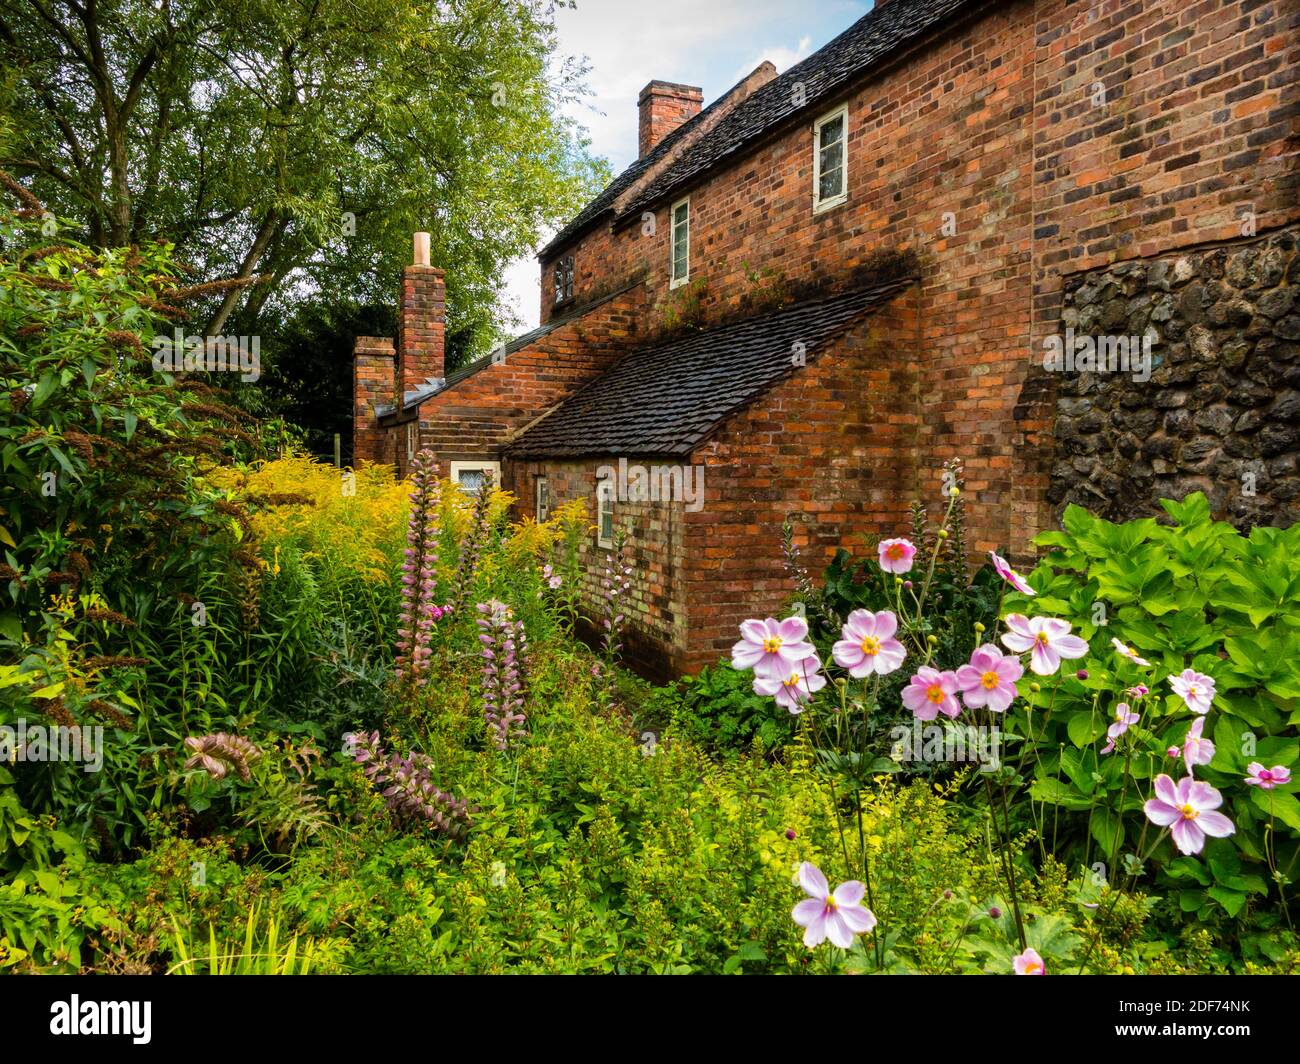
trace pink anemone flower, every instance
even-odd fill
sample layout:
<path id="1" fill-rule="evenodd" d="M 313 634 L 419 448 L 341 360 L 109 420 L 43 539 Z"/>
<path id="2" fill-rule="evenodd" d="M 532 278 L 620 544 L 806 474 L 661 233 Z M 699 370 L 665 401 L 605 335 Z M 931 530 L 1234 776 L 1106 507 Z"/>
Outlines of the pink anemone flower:
<path id="1" fill-rule="evenodd" d="M 787 709 L 793 714 L 801 713 L 813 694 L 826 686 L 826 678 L 819 672 L 821 664 L 815 653 L 790 668 L 784 677 L 756 676 L 753 682 L 753 690 L 757 695 L 773 697 L 778 705 Z"/>
<path id="2" fill-rule="evenodd" d="M 1149 820 L 1161 827 L 1169 827 L 1176 847 L 1186 856 L 1201 852 L 1206 837 L 1225 837 L 1235 832 L 1235 827 L 1227 817 L 1216 811 L 1222 803 L 1221 793 L 1207 783 L 1194 780 L 1191 776 L 1186 776 L 1175 785 L 1168 775 L 1160 774 L 1153 783 L 1157 797 L 1147 801 L 1143 808 Z"/>
<path id="3" fill-rule="evenodd" d="M 1132 710 L 1125 702 L 1117 705 L 1114 722 L 1107 728 L 1108 743 L 1100 752 L 1106 755 L 1115 749 L 1116 741 L 1119 737 L 1126 733 L 1130 726 L 1138 721 L 1140 715 Z"/>
<path id="4" fill-rule="evenodd" d="M 1033 596 L 1037 593 L 1027 583 L 1009 564 L 1006 560 L 991 550 L 989 554 L 996 572 L 1017 590 L 1027 595 Z"/>
<path id="5" fill-rule="evenodd" d="M 1027 948 L 1024 952 L 1013 958 L 1013 970 L 1016 975 L 1034 975 L 1041 976 L 1046 974 L 1045 964 L 1041 956 L 1032 948 Z"/>
<path id="6" fill-rule="evenodd" d="M 814 647 L 807 640 L 808 629 L 806 621 L 802 617 L 793 616 L 779 622 L 771 617 L 761 621 L 754 619 L 744 621 L 739 627 L 743 638 L 732 648 L 732 666 L 738 670 L 753 669 L 756 676 L 781 679 L 789 675 L 792 668 L 814 653 Z"/>
<path id="7" fill-rule="evenodd" d="M 907 539 L 896 538 L 881 541 L 878 545 L 879 564 L 883 571 L 895 574 L 903 574 L 909 572 L 913 566 L 917 548 Z"/>
<path id="8" fill-rule="evenodd" d="M 854 679 L 875 673 L 884 675 L 899 669 L 906 655 L 906 651 L 902 644 L 893 637 L 897 629 L 897 619 L 892 611 L 871 612 L 860 608 L 851 613 L 842 629 L 842 638 L 833 645 L 833 657 L 836 663 L 847 670 Z"/>
<path id="9" fill-rule="evenodd" d="M 1017 695 L 1015 683 L 1023 674 L 1023 667 L 1015 656 L 1004 655 L 994 644 L 985 644 L 973 651 L 969 664 L 963 665 L 955 672 L 964 702 L 970 708 L 988 707 L 992 712 L 1004 712 Z"/>
<path id="10" fill-rule="evenodd" d="M 1198 714 L 1206 714 L 1211 707 L 1216 691 L 1215 681 L 1210 677 L 1188 668 L 1177 676 L 1167 677 L 1174 690 L 1183 700 L 1189 709 Z"/>
<path id="11" fill-rule="evenodd" d="M 1276 765 L 1270 769 L 1266 768 L 1259 762 L 1253 762 L 1248 765 L 1248 775 L 1245 780 L 1246 785 L 1257 786 L 1265 790 L 1271 790 L 1280 784 L 1290 783 L 1291 778 L 1291 771 L 1284 766 Z"/>
<path id="12" fill-rule="evenodd" d="M 960 712 L 960 704 L 955 696 L 960 689 L 956 674 L 951 671 L 940 671 L 923 665 L 900 692 L 902 701 L 918 720 L 933 721 L 940 712 L 951 718 L 956 718 Z"/>
<path id="13" fill-rule="evenodd" d="M 1216 748 L 1211 740 L 1202 738 L 1202 733 L 1206 717 L 1200 716 L 1195 719 L 1188 732 L 1181 750 L 1187 772 L 1191 776 L 1194 765 L 1207 765 L 1214 757 Z"/>
<path id="14" fill-rule="evenodd" d="M 1069 634 L 1072 626 L 1062 619 L 1043 617 L 1028 618 L 1024 615 L 1013 613 L 1004 618 L 1008 631 L 1001 638 L 1004 645 L 1019 654 L 1031 650 L 1030 669 L 1038 675 L 1047 676 L 1056 673 L 1060 666 L 1062 658 L 1075 659 L 1082 657 L 1087 653 L 1088 645 L 1082 638 Z"/>
<path id="15" fill-rule="evenodd" d="M 847 949 L 851 947 L 854 936 L 869 932 L 876 926 L 877 920 L 873 913 L 860 904 L 865 892 L 864 884 L 855 880 L 843 883 L 831 892 L 826 878 L 816 866 L 808 862 L 800 864 L 798 875 L 800 886 L 810 897 L 794 906 L 792 914 L 794 922 L 805 929 L 803 940 L 806 946 L 812 949 L 828 938 L 836 947 Z"/>

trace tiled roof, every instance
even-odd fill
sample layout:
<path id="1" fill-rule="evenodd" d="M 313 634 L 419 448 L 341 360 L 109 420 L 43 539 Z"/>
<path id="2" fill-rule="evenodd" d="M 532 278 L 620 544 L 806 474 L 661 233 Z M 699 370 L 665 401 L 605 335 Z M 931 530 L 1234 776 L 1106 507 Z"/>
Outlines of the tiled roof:
<path id="1" fill-rule="evenodd" d="M 627 205 L 618 218 L 637 215 L 687 186 L 706 171 L 803 111 L 816 112 L 835 94 L 861 78 L 869 68 L 938 25 L 972 0 L 894 0 L 871 11 L 818 51 L 748 96 L 652 181 Z M 648 156 L 633 163 L 553 238 L 538 256 L 546 259 L 614 210 L 615 201 L 654 164 L 669 152 L 678 139 L 700 123 L 729 94 L 725 94 L 663 140 Z M 803 85 L 802 95 L 795 92 L 796 82 Z"/>
<path id="2" fill-rule="evenodd" d="M 539 258 L 546 259 L 604 216 L 612 214 L 615 201 L 651 167 L 671 152 L 676 144 L 692 130 L 708 120 L 711 115 L 736 87 L 732 88 L 659 141 L 648 154 L 636 160 L 606 186 L 604 190 L 558 232 L 538 254 Z"/>
<path id="3" fill-rule="evenodd" d="M 809 300 L 765 316 L 750 318 L 704 332 L 692 333 L 631 352 L 598 379 L 579 390 L 518 437 L 507 449 L 512 457 L 573 457 L 593 455 L 687 455 L 730 415 L 796 369 L 792 357 L 796 341 L 805 345 L 808 357 L 865 313 L 875 310 L 915 282 L 911 278 L 880 283 L 835 296 Z"/>
<path id="4" fill-rule="evenodd" d="M 875 8 L 824 47 L 753 93 L 637 195 L 619 217 L 637 214 L 691 183 L 700 175 L 800 112 L 818 112 L 874 65 L 926 33 L 967 4 L 970 0 L 894 0 Z M 795 92 L 796 83 L 802 83 L 802 93 Z"/>

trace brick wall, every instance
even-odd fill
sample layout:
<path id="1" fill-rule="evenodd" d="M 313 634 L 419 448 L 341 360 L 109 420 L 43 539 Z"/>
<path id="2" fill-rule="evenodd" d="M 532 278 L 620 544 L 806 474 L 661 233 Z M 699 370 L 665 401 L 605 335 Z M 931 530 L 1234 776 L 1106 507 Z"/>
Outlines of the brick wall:
<path id="1" fill-rule="evenodd" d="M 681 674 L 686 665 L 684 650 L 687 640 L 684 572 L 688 514 L 682 501 L 663 502 L 615 500 L 614 525 L 626 533 L 625 560 L 632 565 L 630 594 L 624 608 L 629 620 L 623 643 L 625 659 L 651 678 L 662 679 Z M 504 485 L 517 496 L 519 514 L 535 517 L 536 483 L 539 476 L 546 476 L 553 508 L 578 497 L 585 500 L 591 526 L 596 524 L 596 474 L 602 465 L 618 466 L 619 455 L 573 461 L 511 462 L 503 470 Z M 585 607 L 594 618 L 600 618 L 602 576 L 612 551 L 599 546 L 595 531 L 590 529 L 579 542 Z M 624 455 L 629 467 L 688 464 L 687 460 Z"/>
<path id="2" fill-rule="evenodd" d="M 508 353 L 501 362 L 489 365 L 419 405 L 419 448 L 431 448 L 442 462 L 494 457 L 507 439 L 627 352 L 639 339 L 643 310 L 643 291 L 636 286 L 556 328 L 522 349 Z"/>
<path id="3" fill-rule="evenodd" d="M 704 322 L 730 317 L 768 288 L 845 283 L 874 250 L 916 245 L 925 257 L 924 289 L 915 359 L 924 411 L 918 461 L 922 482 L 936 489 L 943 460 L 959 456 L 965 461 L 973 545 L 981 550 L 1011 543 L 1018 554 L 1051 518 L 1045 495 L 1051 460 L 1051 388 L 1027 373 L 1037 339 L 1056 328 L 1064 277 L 1099 264 L 1222 238 L 1233 231 L 1241 207 L 1251 203 L 1260 231 L 1300 217 L 1295 195 L 1297 87 L 1286 75 L 1300 60 L 1294 3 L 1038 2 L 990 5 L 849 94 L 848 203 L 815 216 L 811 213 L 811 119 L 691 188 L 691 278 L 708 284 L 699 308 Z M 634 219 L 615 231 L 603 225 L 563 252 L 575 254 L 575 294 L 645 271 L 651 333 L 686 293 L 668 291 L 668 203 L 663 203 L 652 236 Z M 1105 85 L 1104 103 L 1096 105 L 1096 81 Z"/>
<path id="4" fill-rule="evenodd" d="M 374 412 L 377 406 L 390 405 L 394 402 L 396 391 L 396 355 L 391 338 L 357 337 L 354 342 L 353 389 L 353 463 L 362 461 L 381 462 L 387 460 L 387 431 L 378 424 Z"/>

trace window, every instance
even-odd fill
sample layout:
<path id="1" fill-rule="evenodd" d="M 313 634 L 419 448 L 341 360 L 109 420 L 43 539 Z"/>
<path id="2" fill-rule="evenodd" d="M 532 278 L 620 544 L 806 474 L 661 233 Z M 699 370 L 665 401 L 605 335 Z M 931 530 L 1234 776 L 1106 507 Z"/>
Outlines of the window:
<path id="1" fill-rule="evenodd" d="M 546 477 L 538 477 L 536 481 L 536 495 L 535 518 L 538 523 L 548 520 L 550 509 L 550 496 L 549 485 Z"/>
<path id="2" fill-rule="evenodd" d="M 487 461 L 455 461 L 451 462 L 450 478 L 469 494 L 476 494 L 486 478 L 490 476 L 496 485 L 500 486 L 500 463 Z"/>
<path id="3" fill-rule="evenodd" d="M 596 489 L 598 518 L 597 525 L 597 542 L 599 547 L 612 549 L 614 536 L 614 483 L 612 479 L 598 480 Z"/>
<path id="4" fill-rule="evenodd" d="M 408 462 L 414 459 L 416 454 L 418 421 L 412 421 L 407 423 L 406 430 L 406 453 Z"/>
<path id="5" fill-rule="evenodd" d="M 671 247 L 670 270 L 670 288 L 675 288 L 687 282 L 689 278 L 689 197 L 673 205 L 671 212 Z"/>
<path id="6" fill-rule="evenodd" d="M 558 260 L 554 271 L 555 303 L 557 305 L 567 302 L 573 298 L 574 275 L 574 260 L 572 255 Z"/>
<path id="7" fill-rule="evenodd" d="M 815 125 L 814 142 L 814 212 L 824 210 L 842 203 L 847 199 L 846 166 L 847 128 L 847 106 L 818 119 Z"/>

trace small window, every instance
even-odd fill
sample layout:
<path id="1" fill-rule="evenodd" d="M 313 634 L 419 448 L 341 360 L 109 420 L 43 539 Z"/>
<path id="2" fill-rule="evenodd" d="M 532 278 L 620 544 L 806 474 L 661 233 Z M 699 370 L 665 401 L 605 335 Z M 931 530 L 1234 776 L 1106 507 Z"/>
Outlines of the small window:
<path id="1" fill-rule="evenodd" d="M 671 212 L 671 239 L 670 288 L 674 288 L 686 283 L 689 278 L 689 197 L 673 205 Z"/>
<path id="2" fill-rule="evenodd" d="M 500 462 L 472 461 L 451 462 L 450 478 L 464 491 L 469 494 L 477 494 L 486 478 L 490 477 L 495 485 L 500 486 Z"/>
<path id="3" fill-rule="evenodd" d="M 614 536 L 614 484 L 612 479 L 604 479 L 597 482 L 597 543 L 600 548 L 612 548 Z"/>
<path id="4" fill-rule="evenodd" d="M 417 433 L 418 421 L 412 421 L 407 423 L 406 428 L 406 454 L 408 462 L 414 459 L 416 454 L 418 431 Z"/>
<path id="5" fill-rule="evenodd" d="M 847 126 L 847 106 L 819 119 L 815 126 L 814 143 L 814 211 L 824 210 L 844 202 L 847 198 L 846 168 Z"/>
<path id="6" fill-rule="evenodd" d="M 567 256 L 557 262 L 554 272 L 555 298 L 555 304 L 558 305 L 569 301 L 573 298 L 574 276 L 574 261 L 573 256 Z"/>
<path id="7" fill-rule="evenodd" d="M 535 510 L 537 523 L 545 522 L 549 518 L 551 498 L 547 477 L 538 477 L 536 481 L 536 503 Z"/>

